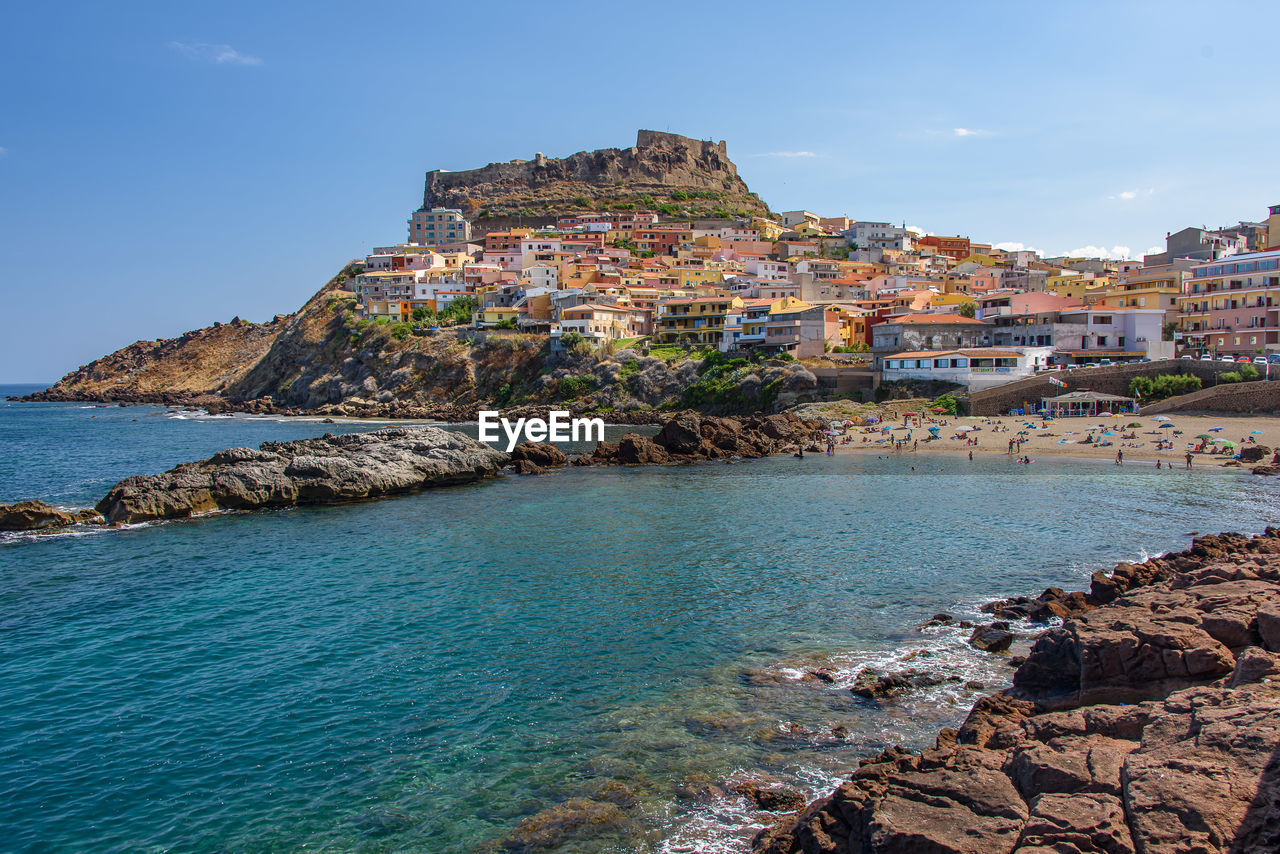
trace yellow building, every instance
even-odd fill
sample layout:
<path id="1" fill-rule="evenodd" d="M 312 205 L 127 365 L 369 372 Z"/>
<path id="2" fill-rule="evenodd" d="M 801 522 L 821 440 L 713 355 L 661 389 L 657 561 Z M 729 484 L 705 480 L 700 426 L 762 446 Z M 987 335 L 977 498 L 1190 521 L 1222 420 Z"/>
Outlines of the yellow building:
<path id="1" fill-rule="evenodd" d="M 762 241 L 775 241 L 783 234 L 785 230 L 780 223 L 761 217 L 753 216 L 750 221 L 750 228 L 757 230 Z"/>
<path id="2" fill-rule="evenodd" d="M 689 299 L 671 299 L 660 302 L 658 306 L 661 313 L 655 322 L 655 336 L 661 345 L 692 345 L 719 346 L 723 338 L 726 316 L 733 309 L 739 309 L 744 305 L 740 297 L 714 296 Z"/>

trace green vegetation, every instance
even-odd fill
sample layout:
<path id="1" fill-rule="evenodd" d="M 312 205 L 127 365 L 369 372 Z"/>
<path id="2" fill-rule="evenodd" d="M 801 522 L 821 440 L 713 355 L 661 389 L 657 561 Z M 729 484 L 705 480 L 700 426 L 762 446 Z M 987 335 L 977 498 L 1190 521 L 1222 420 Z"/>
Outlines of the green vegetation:
<path id="1" fill-rule="evenodd" d="M 579 398 L 596 390 L 597 382 L 593 375 L 578 375 L 564 378 L 559 381 L 558 386 L 559 395 L 563 399 L 572 399 Z"/>
<path id="2" fill-rule="evenodd" d="M 682 191 L 677 190 L 671 192 L 668 197 L 674 201 L 685 201 L 690 198 L 688 194 Z"/>
<path id="3" fill-rule="evenodd" d="M 1195 391 L 1203 387 L 1200 378 L 1194 375 L 1165 374 L 1154 377 L 1134 377 L 1129 381 L 1129 394 L 1144 401 L 1158 400 Z"/>
<path id="4" fill-rule="evenodd" d="M 930 410 L 942 409 L 942 414 L 951 415 L 956 415 L 959 403 L 953 395 L 949 394 L 943 394 L 934 399 L 930 404 Z"/>
<path id="5" fill-rule="evenodd" d="M 833 348 L 831 352 L 840 353 L 865 353 L 869 351 L 868 345 L 864 342 L 859 342 L 851 346 L 837 346 Z"/>
<path id="6" fill-rule="evenodd" d="M 440 325 L 456 325 L 471 322 L 472 314 L 477 308 L 478 303 L 475 297 L 468 296 L 455 299 L 439 311 L 436 316 Z"/>
<path id="7" fill-rule="evenodd" d="M 973 301 L 961 303 L 957 309 L 957 313 L 962 316 L 969 318 L 974 318 L 976 315 L 976 305 Z"/>
<path id="8" fill-rule="evenodd" d="M 421 306 L 413 309 L 411 316 L 413 320 L 418 323 L 434 322 L 436 315 L 429 307 Z"/>
<path id="9" fill-rule="evenodd" d="M 1253 381 L 1258 379 L 1260 375 L 1256 368 L 1250 364 L 1243 364 L 1237 371 L 1227 372 L 1218 375 L 1218 379 L 1220 383 L 1237 383 L 1247 381 Z"/>
<path id="10" fill-rule="evenodd" d="M 393 338 L 397 340 L 403 340 L 409 336 L 412 332 L 412 325 L 405 323 L 395 323 L 390 326 L 390 332 Z"/>

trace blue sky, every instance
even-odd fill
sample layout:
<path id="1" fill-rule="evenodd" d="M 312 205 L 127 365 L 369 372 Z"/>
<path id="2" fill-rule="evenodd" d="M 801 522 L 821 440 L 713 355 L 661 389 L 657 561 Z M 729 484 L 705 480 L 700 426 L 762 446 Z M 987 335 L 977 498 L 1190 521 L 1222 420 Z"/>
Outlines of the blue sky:
<path id="1" fill-rule="evenodd" d="M 629 144 L 640 126 L 725 141 L 744 178 L 772 207 L 895 221 L 987 242 L 1021 243 L 1051 254 L 1091 247 L 1140 255 L 1174 229 L 1262 218 L 1280 200 L 1274 36 L 1280 13 L 1268 4 L 1121 3 L 1117 4 L 942 3 L 892 4 L 657 3 L 628 5 L 594 3 L 81 3 L 8 5 L 0 62 L 0 264 L 4 297 L 0 382 L 46 381 L 139 338 L 167 337 L 237 315 L 259 321 L 296 308 L 347 260 L 404 237 L 406 216 L 420 203 L 423 171 Z"/>

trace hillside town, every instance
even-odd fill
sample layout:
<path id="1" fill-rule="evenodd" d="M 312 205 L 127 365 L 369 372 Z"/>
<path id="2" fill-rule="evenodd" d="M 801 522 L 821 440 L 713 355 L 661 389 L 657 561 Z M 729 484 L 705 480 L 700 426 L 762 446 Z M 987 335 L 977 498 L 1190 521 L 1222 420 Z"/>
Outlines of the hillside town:
<path id="1" fill-rule="evenodd" d="M 1183 358 L 1265 364 L 1280 362 L 1280 204 L 1264 219 L 1218 228 L 1186 228 L 1167 234 L 1165 250 L 1133 261 L 1091 257 L 1043 257 L 1035 251 L 982 243 L 967 236 L 930 234 L 896 223 L 821 216 L 806 210 L 722 220 L 669 220 L 656 211 L 593 211 L 558 217 L 554 223 L 488 230 L 458 209 L 424 207 L 412 213 L 406 242 L 373 250 L 354 280 L 358 314 L 380 323 L 403 324 L 419 334 L 447 325 L 548 336 L 552 352 L 583 340 L 593 346 L 716 349 L 727 354 L 803 359 L 824 356 L 868 363 L 885 380 L 936 380 L 980 390 L 1049 369 Z"/>

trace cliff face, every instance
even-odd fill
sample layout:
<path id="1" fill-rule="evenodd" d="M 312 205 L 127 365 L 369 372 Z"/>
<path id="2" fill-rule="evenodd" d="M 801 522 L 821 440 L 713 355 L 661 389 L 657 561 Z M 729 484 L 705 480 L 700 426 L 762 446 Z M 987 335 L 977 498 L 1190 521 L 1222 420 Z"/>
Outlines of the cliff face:
<path id="1" fill-rule="evenodd" d="M 86 400 L 199 405 L 214 410 L 232 408 L 261 412 L 293 410 L 320 414 L 470 420 L 478 408 L 557 405 L 574 410 L 614 414 L 687 405 L 720 413 L 753 412 L 815 398 L 818 384 L 813 374 L 798 364 L 700 366 L 700 362 L 645 357 L 633 352 L 568 354 L 551 359 L 545 336 L 496 336 L 481 344 L 460 339 L 452 329 L 419 336 L 406 325 L 391 326 L 360 319 L 351 311 L 357 298 L 344 288 L 350 268 L 326 284 L 298 312 L 262 325 L 240 322 L 190 332 L 170 341 L 140 341 L 72 372 L 50 389 L 31 396 L 33 400 Z"/>
<path id="2" fill-rule="evenodd" d="M 749 189 L 728 157 L 725 142 L 714 143 L 661 132 L 640 130 L 635 148 L 580 152 L 564 158 L 546 158 L 540 154 L 530 161 L 515 160 L 460 172 L 434 171 L 426 173 L 424 207 L 460 208 L 472 219 L 516 215 L 545 216 L 589 209 L 629 210 L 626 206 L 655 209 L 672 216 L 706 216 L 767 213 L 768 207 Z"/>

